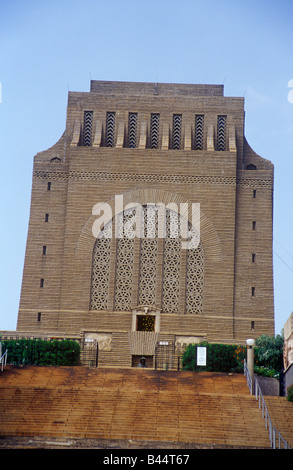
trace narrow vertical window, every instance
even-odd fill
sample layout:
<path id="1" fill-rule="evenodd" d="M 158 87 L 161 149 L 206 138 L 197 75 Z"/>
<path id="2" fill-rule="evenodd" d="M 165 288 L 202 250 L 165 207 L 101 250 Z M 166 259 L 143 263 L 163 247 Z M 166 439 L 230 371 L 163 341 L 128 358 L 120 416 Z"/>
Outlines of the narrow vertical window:
<path id="1" fill-rule="evenodd" d="M 255 253 L 252 253 L 252 263 L 254 263 L 256 258 L 256 257 Z"/>
<path id="2" fill-rule="evenodd" d="M 155 209 L 152 207 L 143 206 L 143 222 L 142 220 L 144 235 L 140 241 L 140 263 L 139 286 L 139 305 L 154 305 L 156 296 L 155 297 L 157 278 L 156 280 L 158 248 L 158 242 L 157 238 L 148 238 L 148 230 L 150 230 L 156 234 L 158 230 L 158 215 Z"/>
<path id="3" fill-rule="evenodd" d="M 217 128 L 217 150 L 220 151 L 225 151 L 226 149 L 226 126 L 227 116 L 220 115 L 219 117 L 218 115 Z"/>
<path id="4" fill-rule="evenodd" d="M 84 114 L 83 136 L 83 146 L 91 146 L 92 138 L 92 133 L 93 115 L 93 111 L 85 111 Z"/>
<path id="5" fill-rule="evenodd" d="M 198 248 L 194 248 L 188 249 L 187 258 L 187 268 L 186 291 L 186 313 L 202 314 L 203 306 L 203 284 L 204 262 L 204 255 L 201 243 L 199 243 Z M 192 228 L 193 234 L 195 230 Z"/>
<path id="6" fill-rule="evenodd" d="M 150 142 L 149 144 L 150 148 L 155 149 L 157 149 L 159 146 L 159 126 L 160 114 L 151 114 L 150 133 Z"/>
<path id="7" fill-rule="evenodd" d="M 251 330 L 254 330 L 255 326 L 255 322 L 253 321 L 251 321 Z"/>
<path id="8" fill-rule="evenodd" d="M 253 198 L 256 198 L 256 191 L 254 188 L 253 193 Z"/>
<path id="9" fill-rule="evenodd" d="M 129 233 L 126 228 L 128 222 L 131 222 L 132 217 L 135 216 L 135 209 L 129 209 L 119 214 L 118 224 L 119 230 L 126 230 L 123 238 L 118 238 L 117 241 L 116 276 L 115 295 L 115 310 L 124 311 L 129 311 L 131 308 L 131 304 L 133 284 L 134 249 L 134 237 L 129 236 L 131 231 Z"/>
<path id="10" fill-rule="evenodd" d="M 166 235 L 164 240 L 163 263 L 163 285 L 162 306 L 163 312 L 174 313 L 178 313 L 179 306 L 180 284 L 180 274 L 181 252 L 181 241 L 177 232 L 179 228 L 180 220 L 179 214 L 171 210 L 167 210 L 165 213 L 166 221 Z"/>
<path id="11" fill-rule="evenodd" d="M 106 133 L 105 146 L 108 147 L 114 147 L 115 126 L 115 112 L 107 112 L 106 119 Z"/>
<path id="12" fill-rule="evenodd" d="M 181 146 L 181 135 L 182 119 L 182 115 L 180 114 L 174 114 L 173 117 L 173 122 L 172 141 L 172 149 L 180 150 Z"/>
<path id="13" fill-rule="evenodd" d="M 129 113 L 128 128 L 128 148 L 136 148 L 137 136 L 137 113 Z"/>
<path id="14" fill-rule="evenodd" d="M 110 268 L 111 246 L 111 241 L 109 236 L 107 235 L 112 234 L 112 220 L 110 220 L 104 227 L 96 240 L 94 247 L 93 254 L 92 277 L 91 304 L 91 309 L 96 310 L 106 310 L 108 302 Z"/>
<path id="15" fill-rule="evenodd" d="M 251 287 L 251 295 L 254 296 L 255 296 L 255 287 Z"/>
<path id="16" fill-rule="evenodd" d="M 204 128 L 204 115 L 196 115 L 195 118 L 195 132 L 194 149 L 197 150 L 203 150 Z"/>
<path id="17" fill-rule="evenodd" d="M 47 214 L 49 213 L 45 214 L 45 222 L 48 222 L 49 220 L 49 214 Z"/>
<path id="18" fill-rule="evenodd" d="M 44 279 L 42 279 L 44 278 L 40 279 L 40 287 L 43 288 L 44 286 Z"/>
<path id="19" fill-rule="evenodd" d="M 47 246 L 43 246 L 43 250 L 42 251 L 43 255 L 46 255 L 47 250 Z"/>
<path id="20" fill-rule="evenodd" d="M 47 185 L 47 191 L 50 191 L 51 189 L 51 182 L 48 182 Z"/>
<path id="21" fill-rule="evenodd" d="M 37 317 L 37 321 L 40 322 L 41 320 L 41 316 L 42 316 L 41 312 L 38 312 Z"/>
<path id="22" fill-rule="evenodd" d="M 256 221 L 253 221 L 252 224 L 252 229 L 255 230 L 256 230 Z"/>

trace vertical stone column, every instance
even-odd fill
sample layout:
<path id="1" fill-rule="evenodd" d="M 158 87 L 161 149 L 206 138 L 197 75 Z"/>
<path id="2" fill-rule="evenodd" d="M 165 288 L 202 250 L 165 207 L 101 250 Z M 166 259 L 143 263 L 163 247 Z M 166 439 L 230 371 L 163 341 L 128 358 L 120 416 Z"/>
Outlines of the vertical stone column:
<path id="1" fill-rule="evenodd" d="M 252 387 L 251 392 L 254 393 L 254 349 L 253 347 L 255 342 L 253 339 L 249 339 L 246 341 L 247 345 L 247 367 L 252 380 Z"/>

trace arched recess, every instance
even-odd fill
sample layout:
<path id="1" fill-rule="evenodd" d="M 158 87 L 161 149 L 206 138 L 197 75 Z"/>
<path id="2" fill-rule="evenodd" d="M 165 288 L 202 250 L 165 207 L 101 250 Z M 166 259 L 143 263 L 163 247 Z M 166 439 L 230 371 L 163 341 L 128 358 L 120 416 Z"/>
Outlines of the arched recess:
<path id="1" fill-rule="evenodd" d="M 151 203 L 156 204 L 163 203 L 166 207 L 168 204 L 175 203 L 179 208 L 180 203 L 187 203 L 190 208 L 192 203 L 184 198 L 180 195 L 166 191 L 154 189 L 144 189 L 142 190 L 131 190 L 122 194 L 124 205 L 135 203 L 142 205 L 151 204 Z M 200 238 L 205 254 L 205 259 L 208 259 L 212 262 L 220 262 L 222 259 L 222 252 L 220 240 L 212 223 L 202 210 L 200 210 Z M 92 230 L 93 225 L 98 216 L 94 215 L 91 215 L 86 222 L 81 232 L 76 245 L 75 256 L 76 263 L 77 262 L 81 261 L 89 252 L 92 253 L 94 247 L 95 241 Z M 107 201 L 112 210 L 112 214 L 115 215 L 115 197 Z M 189 222 L 192 222 L 192 218 L 188 215 Z M 107 223 L 112 218 L 110 217 L 104 222 Z"/>
<path id="2" fill-rule="evenodd" d="M 89 252 L 93 254 L 91 301 L 90 308 L 94 310 L 105 310 L 113 308 L 119 311 L 129 311 L 136 305 L 146 305 L 162 309 L 162 313 L 203 313 L 203 252 L 205 256 L 205 263 L 218 262 L 222 259 L 219 239 L 209 219 L 200 210 L 200 239 L 198 247 L 193 250 L 182 250 L 182 243 L 180 235 L 176 239 L 166 233 L 163 241 L 159 241 L 157 228 L 157 234 L 155 238 L 132 239 L 128 237 L 115 240 L 115 253 L 111 252 L 112 241 L 110 237 L 94 238 L 92 231 L 93 224 L 97 216 L 90 217 L 82 231 L 76 247 L 76 261 L 88 258 Z M 104 220 L 104 233 L 111 228 L 114 236 L 114 225 L 111 218 L 119 214 L 123 215 L 124 221 L 132 217 L 139 205 L 143 210 L 144 218 L 149 208 L 154 207 L 158 218 L 158 206 L 163 206 L 169 222 L 177 216 L 180 220 L 187 219 L 189 228 L 193 233 L 191 204 L 178 195 L 169 192 L 149 189 L 140 191 L 131 191 L 123 194 L 123 202 L 120 197 L 120 206 L 115 208 L 115 201 L 108 202 L 111 209 L 108 219 Z M 116 268 L 116 279 L 110 278 L 110 260 L 114 257 Z M 112 289 L 113 298 L 110 303 L 108 295 Z M 161 271 L 156 265 L 162 266 Z M 182 206 L 185 211 L 181 212 Z M 197 223 L 197 232 L 199 227 Z"/>

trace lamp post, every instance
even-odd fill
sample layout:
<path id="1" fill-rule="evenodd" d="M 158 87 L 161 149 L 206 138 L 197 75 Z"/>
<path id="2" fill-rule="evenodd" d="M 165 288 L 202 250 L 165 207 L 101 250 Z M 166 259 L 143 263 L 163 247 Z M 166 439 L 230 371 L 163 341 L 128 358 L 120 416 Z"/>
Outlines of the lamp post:
<path id="1" fill-rule="evenodd" d="M 252 383 L 252 392 L 253 394 L 254 386 L 254 354 L 253 347 L 255 343 L 254 339 L 248 339 L 246 340 L 247 346 L 247 367 L 251 377 Z"/>

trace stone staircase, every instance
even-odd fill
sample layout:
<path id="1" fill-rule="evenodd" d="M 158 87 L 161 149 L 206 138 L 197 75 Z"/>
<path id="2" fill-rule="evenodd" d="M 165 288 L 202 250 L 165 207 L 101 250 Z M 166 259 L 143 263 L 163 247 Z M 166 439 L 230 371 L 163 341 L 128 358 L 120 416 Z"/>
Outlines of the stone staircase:
<path id="1" fill-rule="evenodd" d="M 0 375 L 0 438 L 13 437 L 33 437 L 73 439 L 157 441 L 159 447 L 160 442 L 187 443 L 195 448 L 202 445 L 247 448 L 270 448 L 269 437 L 256 400 L 249 392 L 245 377 L 241 374 L 203 373 L 164 371 L 131 368 L 127 369 L 72 367 L 25 367 L 21 368 L 9 366 Z"/>
<path id="2" fill-rule="evenodd" d="M 273 396 L 265 396 L 265 401 L 267 406 L 268 412 L 275 427 L 282 435 L 282 436 L 288 443 L 291 449 L 293 449 L 293 403 L 288 401 L 285 397 Z M 278 446 L 278 443 L 275 444 Z"/>

